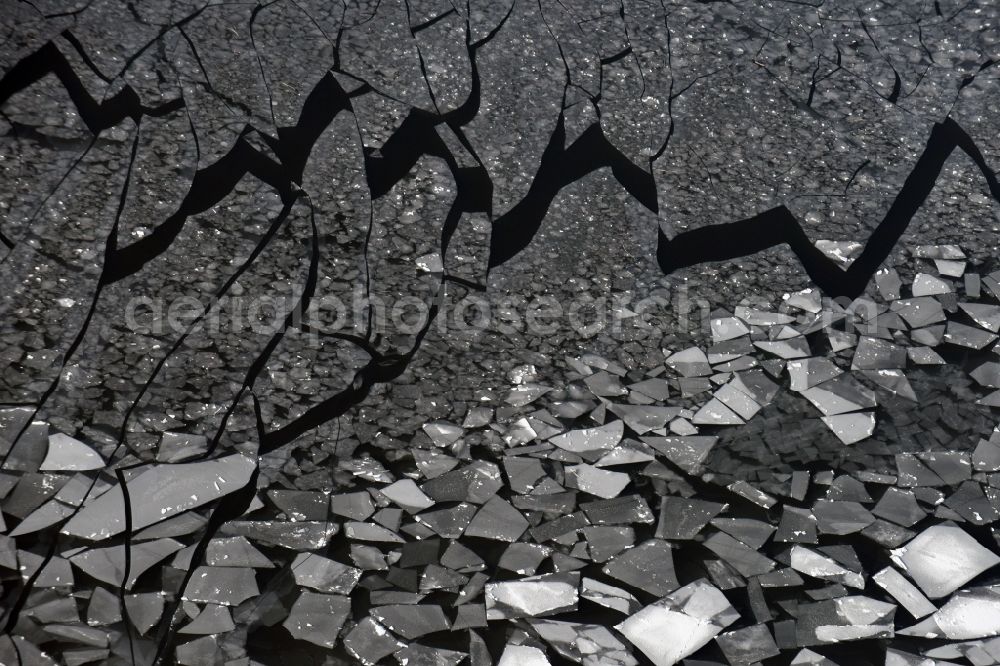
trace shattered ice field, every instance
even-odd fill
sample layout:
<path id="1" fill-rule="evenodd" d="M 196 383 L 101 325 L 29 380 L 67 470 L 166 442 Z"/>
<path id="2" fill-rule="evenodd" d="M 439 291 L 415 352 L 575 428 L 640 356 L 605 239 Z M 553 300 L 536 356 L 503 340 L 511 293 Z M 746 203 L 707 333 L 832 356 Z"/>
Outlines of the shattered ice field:
<path id="1" fill-rule="evenodd" d="M 1000 185 L 1000 6 L 989 0 L 752 0 L 242 1 L 4 0 L 0 26 L 0 664 L 537 666 L 978 665 L 1000 664 Z"/>

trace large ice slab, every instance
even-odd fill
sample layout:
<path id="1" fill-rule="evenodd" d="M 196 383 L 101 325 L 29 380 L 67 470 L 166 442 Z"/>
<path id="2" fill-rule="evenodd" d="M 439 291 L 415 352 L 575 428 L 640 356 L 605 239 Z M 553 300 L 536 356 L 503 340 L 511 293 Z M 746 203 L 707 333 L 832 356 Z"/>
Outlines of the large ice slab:
<path id="1" fill-rule="evenodd" d="M 719 589 L 704 580 L 700 580 L 683 587 L 644 608 L 615 627 L 657 666 L 672 666 L 704 646 L 724 629 L 738 619 L 739 615 Z"/>
<path id="2" fill-rule="evenodd" d="M 130 495 L 132 530 L 138 530 L 190 509 L 200 506 L 224 496 L 246 485 L 257 464 L 240 453 L 219 459 L 203 462 L 168 465 L 154 465 L 126 483 Z M 108 538 L 126 530 L 126 517 L 124 497 L 120 486 L 116 485 L 84 506 L 61 530 L 66 534 L 94 540 Z"/>

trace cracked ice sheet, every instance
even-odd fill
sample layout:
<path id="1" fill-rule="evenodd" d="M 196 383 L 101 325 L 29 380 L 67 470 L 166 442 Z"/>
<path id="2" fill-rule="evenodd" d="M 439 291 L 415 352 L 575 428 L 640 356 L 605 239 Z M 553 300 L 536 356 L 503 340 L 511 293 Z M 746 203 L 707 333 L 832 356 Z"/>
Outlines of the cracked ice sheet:
<path id="1" fill-rule="evenodd" d="M 766 655 L 763 624 L 790 658 L 788 595 L 799 603 L 843 589 L 805 587 L 785 568 L 748 578 L 688 543 L 715 514 L 787 523 L 773 535 L 715 526 L 782 568 L 789 542 L 821 555 L 802 567 L 844 581 L 868 575 L 846 543 L 891 551 L 946 520 L 975 531 L 996 521 L 996 492 L 985 478 L 919 458 L 927 472 L 897 471 L 893 455 L 976 448 L 974 474 L 991 472 L 995 372 L 990 359 L 1000 287 L 983 227 L 996 206 L 976 154 L 991 168 L 997 121 L 980 109 L 995 87 L 989 3 L 942 3 L 919 8 L 876 6 L 849 21 L 802 4 L 754 10 L 722 2 L 664 7 L 487 3 L 476 7 L 390 2 L 331 9 L 319 3 L 214 6 L 16 3 L 4 17 L 0 69 L 28 74 L 0 82 L 3 194 L 0 343 L 1 561 L 12 587 L 3 603 L 41 627 L 4 644 L 38 663 L 127 660 L 127 641 L 101 639 L 68 610 L 89 599 L 111 638 L 124 636 L 124 620 L 100 607 L 124 575 L 121 512 L 92 513 L 101 493 L 123 506 L 114 468 L 135 484 L 152 462 L 190 464 L 212 446 L 215 459 L 265 449 L 257 487 L 200 488 L 204 503 L 170 502 L 178 511 L 134 531 L 128 607 L 146 645 L 188 569 L 242 569 L 229 581 L 249 590 L 248 568 L 260 579 L 259 614 L 185 602 L 176 612 L 193 632 L 238 625 L 232 635 L 183 643 L 172 656 L 179 662 L 273 659 L 263 642 L 279 643 L 285 660 L 350 659 L 347 647 L 330 644 L 343 602 L 306 597 L 359 587 L 387 608 L 416 602 L 420 594 L 457 594 L 465 603 L 455 645 L 482 661 L 484 640 L 545 664 L 545 642 L 519 624 L 485 620 L 484 589 L 517 571 L 581 572 L 585 592 L 629 613 L 644 592 L 691 582 L 691 570 L 642 567 L 653 522 L 673 561 L 708 570 L 719 588 L 745 588 L 758 619 L 728 633 Z M 442 313 L 470 291 L 529 303 L 538 294 L 635 297 L 611 309 L 622 325 L 584 333 L 556 321 L 553 331 L 413 332 L 391 320 L 368 332 L 365 312 L 349 314 L 349 339 L 278 321 L 280 332 L 193 330 L 176 349 L 179 330 L 141 331 L 121 320 L 125 304 L 142 298 L 207 300 L 239 272 L 223 298 L 315 293 L 348 300 L 352 290 L 431 304 L 445 280 Z M 796 364 L 804 359 L 835 375 L 853 364 L 884 367 L 850 373 L 877 397 L 877 410 L 817 415 L 794 391 L 816 389 L 827 409 L 839 407 Z M 359 658 L 451 662 L 464 656 L 384 634 L 352 611 L 344 625 Z M 97 479 L 81 515 L 115 541 L 60 536 L 57 556 L 44 566 L 43 554 Z M 891 199 L 922 202 L 905 234 L 882 261 L 876 225 L 906 227 Z M 680 284 L 711 322 L 695 332 L 678 320 Z M 880 501 L 895 482 L 913 490 L 915 510 Z M 303 637 L 257 640 L 245 629 L 263 625 Z M 302 626 L 330 608 L 326 638 Z M 868 288 L 853 278 L 867 266 L 886 266 Z M 982 355 L 971 374 L 955 361 L 956 351 Z M 753 390 L 751 372 L 775 381 L 775 392 Z M 145 521 L 141 483 L 131 498 L 135 517 Z M 848 308 L 819 296 L 860 295 Z M 706 228 L 753 216 L 752 227 Z M 183 550 L 145 566 L 174 542 Z M 863 505 L 836 512 L 819 500 Z M 711 242 L 685 244 L 703 226 Z M 154 307 L 139 324 L 164 324 Z M 193 559 L 203 538 L 210 543 L 203 562 Z"/>

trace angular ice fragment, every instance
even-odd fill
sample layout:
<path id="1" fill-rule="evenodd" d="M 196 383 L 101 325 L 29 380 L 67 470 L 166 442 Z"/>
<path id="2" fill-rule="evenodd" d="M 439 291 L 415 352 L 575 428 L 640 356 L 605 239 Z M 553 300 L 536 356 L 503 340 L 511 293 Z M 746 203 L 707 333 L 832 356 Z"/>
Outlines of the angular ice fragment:
<path id="1" fill-rule="evenodd" d="M 396 652 L 393 656 L 401 666 L 458 666 L 469 656 L 463 652 L 441 649 L 414 643 Z"/>
<path id="2" fill-rule="evenodd" d="M 181 628 L 177 633 L 192 635 L 211 635 L 230 631 L 235 628 L 231 613 L 228 607 L 223 605 L 207 604 L 203 610 L 188 624 Z"/>
<path id="3" fill-rule="evenodd" d="M 40 572 L 34 582 L 34 588 L 52 588 L 72 586 L 74 582 L 73 573 L 69 563 L 65 558 L 54 556 L 46 562 L 43 556 L 24 550 L 17 550 L 18 570 L 23 581 L 30 579 L 36 572 Z"/>
<path id="4" fill-rule="evenodd" d="M 999 339 L 995 333 L 989 333 L 981 329 L 965 325 L 958 322 L 949 320 L 947 324 L 947 328 L 944 337 L 945 341 L 955 345 L 980 350 Z"/>
<path id="5" fill-rule="evenodd" d="M 454 539 L 460 536 L 471 521 L 477 510 L 475 505 L 467 503 L 462 503 L 449 508 L 421 513 L 415 517 L 416 521 L 426 526 L 441 537 Z"/>
<path id="6" fill-rule="evenodd" d="M 773 506 L 778 502 L 775 498 L 741 479 L 730 484 L 727 487 L 730 491 L 766 509 Z"/>
<path id="7" fill-rule="evenodd" d="M 817 249 L 844 269 L 848 268 L 859 255 L 865 246 L 855 241 L 816 240 L 814 243 Z"/>
<path id="8" fill-rule="evenodd" d="M 327 519 L 329 507 L 329 494 L 324 492 L 280 489 L 274 489 L 267 492 L 268 497 L 274 505 L 292 521 L 319 521 Z"/>
<path id="9" fill-rule="evenodd" d="M 884 268 L 877 271 L 875 275 L 875 279 L 876 285 L 882 297 L 887 301 L 892 301 L 900 298 L 900 289 L 902 282 L 897 272 L 893 269 L 888 269 Z"/>
<path id="10" fill-rule="evenodd" d="M 507 644 L 497 666 L 551 666 L 542 649 L 528 645 L 521 645 Z"/>
<path id="11" fill-rule="evenodd" d="M 945 321 L 946 317 L 941 304 L 937 299 L 930 297 L 920 297 L 911 299 L 895 301 L 891 306 L 891 310 L 896 313 L 912 328 L 919 328 Z"/>
<path id="12" fill-rule="evenodd" d="M 1000 563 L 1000 557 L 980 544 L 954 523 L 944 523 L 927 528 L 903 547 L 892 551 L 892 560 L 899 566 L 903 568 L 929 598 L 935 599 L 947 596 L 980 574 Z"/>
<path id="13" fill-rule="evenodd" d="M 814 288 L 808 288 L 791 294 L 786 294 L 784 298 L 785 305 L 789 307 L 794 307 L 810 313 L 817 313 L 821 311 L 822 307 L 820 290 Z"/>
<path id="14" fill-rule="evenodd" d="M 854 444 L 871 436 L 876 425 L 875 413 L 866 411 L 821 417 L 822 420 L 833 433 L 846 445 Z"/>
<path id="15" fill-rule="evenodd" d="M 184 600 L 189 601 L 235 606 L 259 594 L 254 570 L 247 568 L 201 566 L 193 573 L 187 587 L 184 591 Z"/>
<path id="16" fill-rule="evenodd" d="M 48 449 L 44 459 L 39 468 L 40 471 L 84 471 L 101 469 L 106 465 L 100 454 L 85 443 L 63 433 L 54 433 L 48 436 Z"/>
<path id="17" fill-rule="evenodd" d="M 705 526 L 709 521 L 725 509 L 727 505 L 692 498 L 688 499 L 668 496 L 661 499 L 660 516 L 656 536 L 663 539 L 680 540 L 686 540 L 693 539 Z"/>
<path id="18" fill-rule="evenodd" d="M 570 431 L 553 437 L 548 440 L 560 449 L 580 454 L 609 451 L 615 447 L 621 440 L 624 433 L 624 422 L 616 420 L 606 425 L 593 428 Z"/>
<path id="19" fill-rule="evenodd" d="M 58 640 L 100 648 L 108 646 L 108 633 L 103 630 L 79 624 L 49 624 L 44 627 L 44 631 Z"/>
<path id="20" fill-rule="evenodd" d="M 916 625 L 899 631 L 900 634 L 925 638 L 945 638 L 953 640 L 964 640 L 989 637 L 1000 635 L 1000 586 L 990 586 L 959 591 L 943 606 L 932 615 Z"/>
<path id="21" fill-rule="evenodd" d="M 936 607 L 909 581 L 893 567 L 886 567 L 871 577 L 878 585 L 884 589 L 904 607 L 912 616 L 918 619 L 936 611 Z"/>
<path id="22" fill-rule="evenodd" d="M 684 377 L 697 377 L 710 375 L 712 372 L 707 356 L 704 351 L 697 347 L 691 347 L 689 348 L 672 354 L 665 360 L 665 365 L 673 369 L 679 374 Z"/>
<path id="23" fill-rule="evenodd" d="M 199 513 L 189 511 L 174 516 L 137 532 L 134 536 L 136 540 L 177 537 L 192 534 L 205 526 L 207 519 Z"/>
<path id="24" fill-rule="evenodd" d="M 493 496 L 479 511 L 465 530 L 465 536 L 474 536 L 502 541 L 515 542 L 528 527 L 529 523 L 520 512 L 498 496 Z"/>
<path id="25" fill-rule="evenodd" d="M 732 536 L 753 549 L 760 549 L 775 531 L 775 527 L 765 522 L 746 518 L 716 518 L 711 521 L 712 525 Z"/>
<path id="26" fill-rule="evenodd" d="M 803 391 L 802 395 L 812 402 L 823 414 L 830 416 L 859 410 L 876 406 L 874 393 L 862 385 L 849 374 L 845 374 Z"/>
<path id="27" fill-rule="evenodd" d="M 802 648 L 796 655 L 790 663 L 793 666 L 838 666 L 836 663 L 820 654 L 813 651 L 807 648 Z M 889 666 L 888 660 L 885 666 Z"/>
<path id="28" fill-rule="evenodd" d="M 767 626 L 763 624 L 758 624 L 752 626 L 736 630 L 719 635 L 716 640 L 730 664 L 742 666 L 757 663 L 779 654 L 780 652 Z"/>
<path id="29" fill-rule="evenodd" d="M 859 340 L 852 362 L 852 369 L 859 370 L 872 370 L 905 368 L 907 359 L 905 348 L 884 340 L 863 336 Z"/>
<path id="30" fill-rule="evenodd" d="M 725 532 L 717 532 L 706 539 L 704 545 L 745 577 L 749 577 L 768 573 L 775 567 L 775 563 L 767 557 L 737 540 Z"/>
<path id="31" fill-rule="evenodd" d="M 415 261 L 416 266 L 419 271 L 431 273 L 440 273 L 444 271 L 443 262 L 440 253 L 434 252 L 417 258 Z"/>
<path id="32" fill-rule="evenodd" d="M 461 468 L 449 471 L 427 481 L 419 489 L 435 502 L 455 501 L 481 504 L 492 498 L 503 484 L 499 466 L 491 462 L 480 460 L 476 460 Z"/>
<path id="33" fill-rule="evenodd" d="M 907 347 L 908 358 L 914 363 L 918 365 L 941 365 L 946 364 L 944 360 L 939 354 L 929 347 Z"/>
<path id="34" fill-rule="evenodd" d="M 951 283 L 926 273 L 917 273 L 912 284 L 912 292 L 914 297 L 930 296 L 944 294 L 952 293 L 953 288 Z"/>
<path id="35" fill-rule="evenodd" d="M 631 655 L 625 645 L 618 640 L 606 627 L 600 625 L 548 620 L 529 621 L 533 629 L 560 654 L 585 666 L 633 666 L 638 663 Z"/>
<path id="36" fill-rule="evenodd" d="M 666 380 L 654 377 L 629 385 L 628 388 L 633 391 L 636 391 L 657 401 L 664 402 L 669 398 L 670 394 L 669 384 Z"/>
<path id="37" fill-rule="evenodd" d="M 432 479 L 437 477 L 455 468 L 459 463 L 458 459 L 435 450 L 413 449 L 413 456 L 417 467 L 425 478 Z"/>
<path id="38" fill-rule="evenodd" d="M 602 606 L 616 610 L 624 614 L 632 614 L 641 607 L 637 599 L 631 594 L 620 588 L 609 585 L 595 579 L 584 577 L 582 581 L 581 593 L 582 597 Z"/>
<path id="39" fill-rule="evenodd" d="M 378 622 L 392 631 L 408 639 L 414 639 L 430 633 L 449 630 L 450 625 L 441 607 L 433 604 L 397 604 L 376 607 L 371 610 L 371 616 Z"/>
<path id="40" fill-rule="evenodd" d="M 436 503 L 420 489 L 412 479 L 403 478 L 390 485 L 380 489 L 381 493 L 409 513 L 415 513 L 432 506 Z"/>
<path id="41" fill-rule="evenodd" d="M 717 441 L 717 436 L 691 436 L 661 437 L 641 437 L 642 441 L 664 456 L 672 463 L 690 474 L 700 473 L 701 464 L 707 457 Z"/>
<path id="42" fill-rule="evenodd" d="M 205 563 L 211 566 L 221 566 L 259 568 L 274 568 L 274 564 L 258 550 L 243 536 L 214 538 L 209 542 L 205 557 Z"/>
<path id="43" fill-rule="evenodd" d="M 767 352 L 786 360 L 808 357 L 811 352 L 808 342 L 804 337 L 797 337 L 784 340 L 777 340 L 769 341 L 767 340 L 755 341 L 754 345 L 763 351 Z"/>
<path id="44" fill-rule="evenodd" d="M 633 440 L 626 440 L 621 444 L 595 462 L 595 466 L 600 468 L 649 462 L 655 460 L 654 451 L 646 445 L 640 442 Z"/>
<path id="45" fill-rule="evenodd" d="M 362 619 L 345 637 L 343 643 L 348 652 L 366 666 L 373 666 L 382 659 L 406 647 L 406 645 L 400 641 L 385 628 L 370 617 Z"/>
<path id="46" fill-rule="evenodd" d="M 645 524 L 655 522 L 652 514 L 642 497 L 635 494 L 606 500 L 597 500 L 590 502 L 581 502 L 580 506 L 587 518 L 592 524 L 599 525 L 641 523 Z"/>
<path id="47" fill-rule="evenodd" d="M 163 592 L 153 592 L 149 593 L 134 594 L 125 596 L 125 606 L 128 618 L 140 634 L 144 634 L 152 628 L 159 620 L 163 612 L 165 601 Z"/>
<path id="48" fill-rule="evenodd" d="M 874 516 L 863 506 L 857 502 L 819 500 L 813 504 L 813 512 L 818 522 L 818 526 L 821 532 L 829 534 L 845 535 L 857 532 L 872 524 L 875 520 Z"/>
<path id="49" fill-rule="evenodd" d="M 867 597 L 858 595 L 841 597 L 812 604 L 799 604 L 797 613 L 796 632 L 798 643 L 804 646 L 885 637 L 892 637 L 894 630 L 893 616 L 897 606 Z"/>
<path id="50" fill-rule="evenodd" d="M 538 617 L 573 610 L 577 607 L 580 574 L 576 572 L 548 574 L 508 581 L 488 583 L 485 588 L 485 595 L 488 620 L 514 619 L 522 617 Z"/>
<path id="51" fill-rule="evenodd" d="M 958 303 L 959 307 L 972 319 L 982 327 L 994 333 L 1000 332 L 1000 306 L 977 303 Z"/>
<path id="52" fill-rule="evenodd" d="M 722 342 L 734 339 L 749 334 L 750 330 L 742 321 L 735 317 L 726 317 L 720 318 L 712 319 L 710 323 L 714 343 Z"/>
<path id="53" fill-rule="evenodd" d="M 969 373 L 971 377 L 977 381 L 980 385 L 992 388 L 1000 388 L 1000 363 L 993 361 L 987 361 L 982 363 Z"/>
<path id="54" fill-rule="evenodd" d="M 672 666 L 697 651 L 740 617 L 720 590 L 703 580 L 699 580 L 683 587 L 641 610 L 615 627 L 657 666 Z"/>
<path id="55" fill-rule="evenodd" d="M 533 383 L 527 383 L 513 387 L 504 401 L 515 407 L 522 407 L 531 403 L 552 390 L 552 388 Z"/>
<path id="56" fill-rule="evenodd" d="M 797 571 L 813 577 L 840 583 L 858 589 L 864 589 L 865 583 L 863 575 L 845 568 L 831 558 L 809 549 L 797 545 L 792 548 L 790 555 L 791 559 L 791 567 Z"/>
<path id="57" fill-rule="evenodd" d="M 246 456 L 236 454 L 212 461 L 166 465 L 154 465 L 127 482 L 131 503 L 132 529 L 138 530 L 177 514 L 213 501 L 245 486 L 257 464 Z M 84 506 L 62 529 L 62 533 L 93 540 L 108 538 L 125 531 L 125 507 L 122 489 L 116 485 L 109 490 Z"/>
<path id="58" fill-rule="evenodd" d="M 94 548 L 72 555 L 68 560 L 82 571 L 95 578 L 116 587 L 122 585 L 125 570 L 126 556 L 124 544 L 100 548 Z M 158 540 L 132 544 L 130 549 L 129 578 L 125 585 L 126 589 L 131 589 L 139 576 L 169 555 L 183 547 L 179 542 L 171 539 L 160 539 Z"/>
<path id="59" fill-rule="evenodd" d="M 174 661 L 179 666 L 213 666 L 219 663 L 222 655 L 219 650 L 218 639 L 214 636 L 203 636 L 194 640 L 180 644 L 175 648 Z"/>
<path id="60" fill-rule="evenodd" d="M 717 398 L 713 397 L 710 401 L 700 408 L 693 418 L 693 423 L 700 425 L 736 425 L 743 424 L 744 420 Z"/>
<path id="61" fill-rule="evenodd" d="M 366 523 L 350 521 L 344 524 L 344 533 L 347 538 L 353 540 L 368 541 L 390 543 L 402 543 L 406 540 L 394 532 L 382 526 L 371 523 Z"/>
<path id="62" fill-rule="evenodd" d="M 872 514 L 908 528 L 926 517 L 926 513 L 919 505 L 912 491 L 903 490 L 890 486 L 873 509 Z"/>
<path id="63" fill-rule="evenodd" d="M 843 374 L 843 370 L 828 359 L 819 357 L 788 361 L 787 368 L 789 373 L 791 390 L 800 392 L 822 383 L 839 375 Z"/>
<path id="64" fill-rule="evenodd" d="M 864 371 L 862 374 L 874 383 L 894 394 L 917 403 L 917 397 L 909 381 L 902 370 L 894 369 L 882 369 L 877 370 Z"/>
<path id="65" fill-rule="evenodd" d="M 737 306 L 734 311 L 735 316 L 750 325 L 765 326 L 780 325 L 792 323 L 795 319 L 790 315 L 781 313 L 771 312 L 756 309 L 745 306 Z"/>
<path id="66" fill-rule="evenodd" d="M 964 252 L 958 245 L 950 244 L 943 244 L 939 245 L 919 245 L 912 249 L 915 257 L 926 259 L 959 260 L 967 258 Z"/>
<path id="67" fill-rule="evenodd" d="M 73 514 L 74 508 L 53 499 L 42 505 L 24 518 L 14 529 L 10 531 L 9 536 L 15 537 L 36 532 L 57 523 Z"/>
<path id="68" fill-rule="evenodd" d="M 981 439 L 979 442 L 972 456 L 972 463 L 975 470 L 993 472 L 1000 471 L 1000 441 L 995 441 L 991 436 L 991 440 Z"/>
<path id="69" fill-rule="evenodd" d="M 208 448 L 208 441 L 205 436 L 189 433 L 163 432 L 156 454 L 156 460 L 160 462 L 179 462 L 205 453 Z"/>
<path id="70" fill-rule="evenodd" d="M 633 587 L 657 595 L 664 595 L 677 588 L 679 584 L 675 574 L 672 551 L 668 543 L 659 539 L 650 539 L 634 547 L 626 550 L 612 559 L 603 568 L 604 573 Z"/>
<path id="71" fill-rule="evenodd" d="M 727 385 L 747 395 L 758 405 L 766 405 L 770 403 L 779 390 L 780 386 L 768 378 L 762 370 L 753 369 L 735 373 L 735 378 Z"/>
<path id="72" fill-rule="evenodd" d="M 350 594 L 359 580 L 362 572 L 358 569 L 313 553 L 299 553 L 292 563 L 291 568 L 295 581 L 298 585 L 308 587 L 326 593 Z"/>
<path id="73" fill-rule="evenodd" d="M 944 661 L 938 653 L 940 649 L 931 649 L 922 651 L 922 654 L 915 654 L 889 647 L 886 651 L 884 666 L 959 666 L 958 662 Z M 945 647 L 949 652 L 949 658 L 961 658 L 962 653 L 958 648 L 958 644 L 953 644 Z M 991 660 L 985 663 L 996 663 Z"/>
<path id="74" fill-rule="evenodd" d="M 524 575 L 532 575 L 538 567 L 552 552 L 552 548 L 538 544 L 518 542 L 510 545 L 504 552 L 496 567 Z"/>
<path id="75" fill-rule="evenodd" d="M 574 487 L 584 492 L 607 499 L 616 498 L 630 482 L 630 477 L 627 473 L 607 471 L 587 464 L 580 464 L 566 467 L 566 475 L 568 487 Z"/>
<path id="76" fill-rule="evenodd" d="M 337 523 L 315 522 L 268 521 L 233 521 L 225 524 L 220 529 L 220 534 L 235 536 L 244 536 L 259 543 L 303 551 L 313 550 L 323 547 L 331 536 L 339 530 Z"/>
<path id="77" fill-rule="evenodd" d="M 651 405 L 630 405 L 612 404 L 607 407 L 612 413 L 619 417 L 634 431 L 640 435 L 664 427 L 666 423 L 677 416 L 682 409 L 678 407 L 671 407 Z"/>

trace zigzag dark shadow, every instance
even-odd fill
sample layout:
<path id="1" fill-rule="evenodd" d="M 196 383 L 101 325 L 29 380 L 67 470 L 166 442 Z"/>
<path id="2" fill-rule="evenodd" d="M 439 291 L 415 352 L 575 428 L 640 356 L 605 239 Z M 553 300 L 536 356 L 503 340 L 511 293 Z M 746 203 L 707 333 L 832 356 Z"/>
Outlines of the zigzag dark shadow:
<path id="1" fill-rule="evenodd" d="M 949 118 L 934 125 L 924 150 L 886 214 L 867 242 L 863 251 L 845 271 L 813 245 L 796 217 L 783 205 L 740 221 L 712 225 L 681 233 L 669 240 L 660 229 L 658 236 L 657 260 L 664 273 L 668 274 L 678 269 L 707 262 L 722 261 L 750 255 L 786 243 L 797 257 L 812 281 L 828 296 L 855 298 L 862 294 L 876 272 L 889 255 L 934 187 L 945 163 L 955 149 L 960 148 L 973 160 L 983 174 L 993 197 L 1000 202 L 1000 184 L 971 137 L 956 121 Z"/>
<path id="2" fill-rule="evenodd" d="M 148 235 L 122 248 L 115 247 L 107 256 L 101 280 L 102 284 L 114 283 L 138 272 L 148 263 L 168 250 L 190 217 L 208 210 L 231 193 L 239 181 L 248 174 L 273 187 L 285 204 L 293 200 L 311 150 L 318 138 L 339 113 L 350 108 L 350 94 L 343 89 L 332 74 L 327 73 L 308 95 L 296 126 L 278 128 L 278 139 L 261 134 L 281 162 L 276 161 L 250 144 L 245 137 L 254 129 L 248 125 L 226 155 L 197 171 L 185 197 L 176 211 Z"/>
<path id="3" fill-rule="evenodd" d="M 15 64 L 0 80 L 0 106 L 6 103 L 11 96 L 33 84 L 49 74 L 54 74 L 63 85 L 87 128 L 95 135 L 129 118 L 137 122 L 144 116 L 159 117 L 176 111 L 184 107 L 183 99 L 178 98 L 156 106 L 144 106 L 133 88 L 127 84 L 113 96 L 99 102 L 92 96 L 56 44 L 50 41 Z M 76 40 L 66 31 L 63 36 L 72 42 Z"/>
<path id="4" fill-rule="evenodd" d="M 610 167 L 615 178 L 630 194 L 651 211 L 658 212 L 656 186 L 652 174 L 633 163 L 607 139 L 598 123 L 591 125 L 569 147 L 565 147 L 566 134 L 564 113 L 561 114 L 542 155 L 538 169 L 526 196 L 508 211 L 496 219 L 492 228 L 489 268 L 496 267 L 511 259 L 528 246 L 539 230 L 552 202 L 562 189 L 601 168 Z"/>

